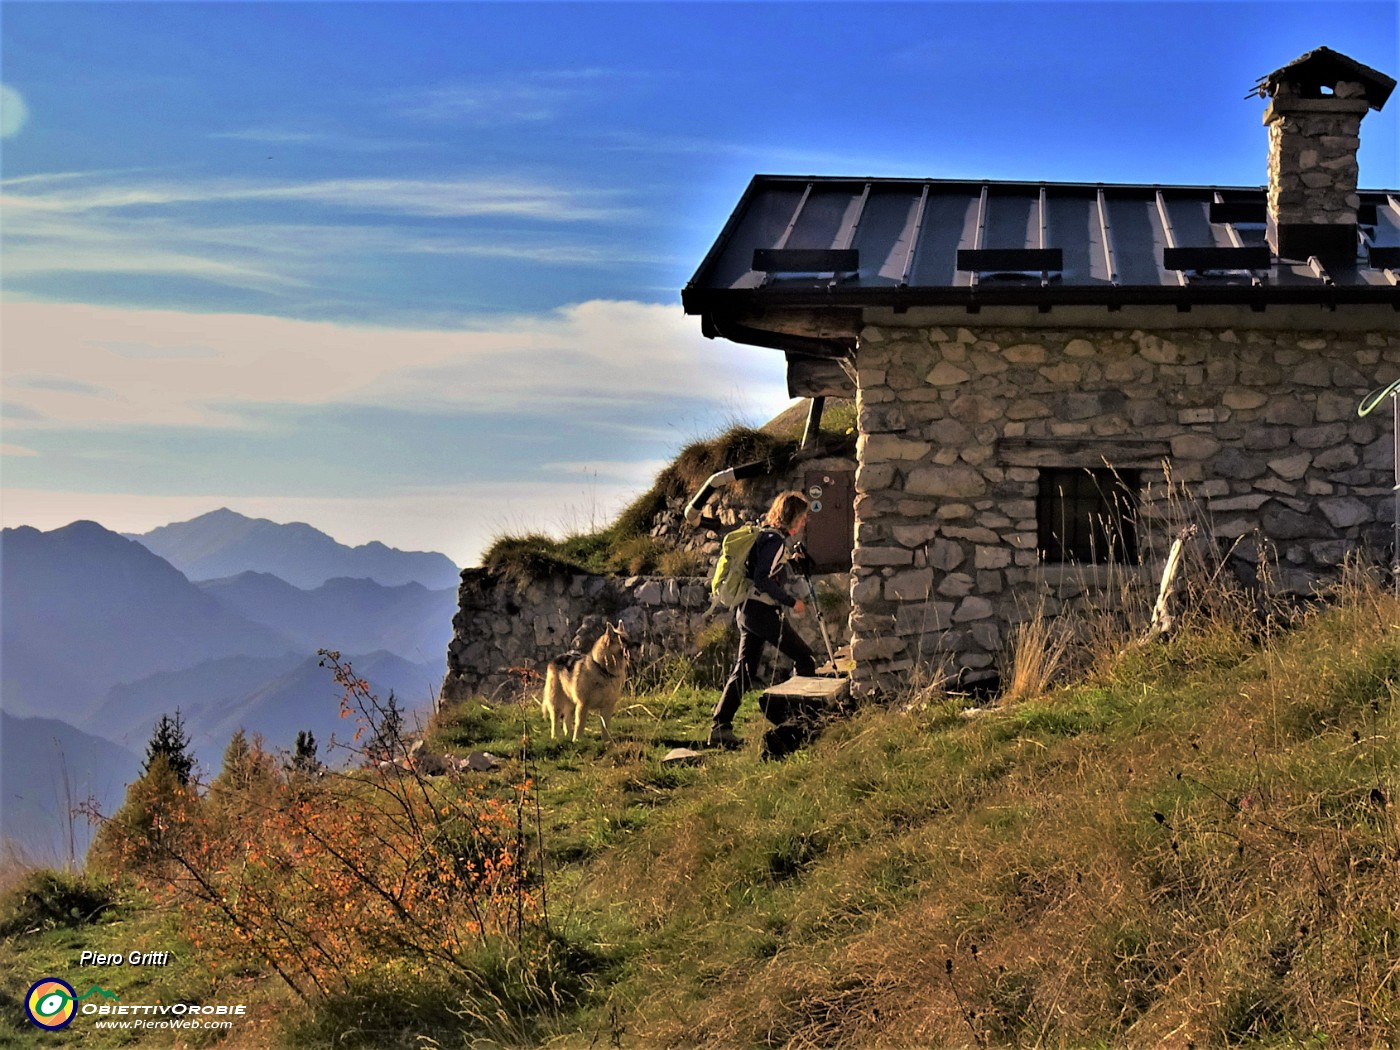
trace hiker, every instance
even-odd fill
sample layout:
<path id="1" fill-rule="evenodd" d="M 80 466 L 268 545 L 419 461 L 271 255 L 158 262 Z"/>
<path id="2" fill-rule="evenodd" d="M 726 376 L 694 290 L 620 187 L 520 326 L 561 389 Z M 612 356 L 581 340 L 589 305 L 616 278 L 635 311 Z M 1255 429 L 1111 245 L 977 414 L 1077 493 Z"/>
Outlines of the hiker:
<path id="1" fill-rule="evenodd" d="M 785 588 L 790 557 L 789 542 L 805 526 L 808 510 L 807 500 L 801 493 L 792 490 L 780 493 L 772 503 L 748 558 L 748 574 L 755 589 L 736 611 L 740 634 L 737 660 L 713 712 L 709 745 L 732 748 L 743 745 L 733 732 L 732 722 L 744 694 L 752 687 L 765 645 L 770 644 L 794 661 L 794 674 L 812 676 L 817 668 L 811 648 L 792 627 L 785 612 L 790 609 L 799 616 L 805 611 L 805 603 L 791 596 Z"/>

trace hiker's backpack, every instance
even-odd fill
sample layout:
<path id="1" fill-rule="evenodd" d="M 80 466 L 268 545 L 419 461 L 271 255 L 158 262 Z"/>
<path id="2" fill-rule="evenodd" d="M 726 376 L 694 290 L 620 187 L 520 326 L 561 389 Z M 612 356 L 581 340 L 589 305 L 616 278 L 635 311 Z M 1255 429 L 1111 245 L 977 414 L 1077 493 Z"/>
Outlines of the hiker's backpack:
<path id="1" fill-rule="evenodd" d="M 731 531 L 723 538 L 720 554 L 710 585 L 714 604 L 728 608 L 735 608 L 748 598 L 754 591 L 750 561 L 753 548 L 758 537 L 764 530 L 762 526 L 747 523 Z"/>

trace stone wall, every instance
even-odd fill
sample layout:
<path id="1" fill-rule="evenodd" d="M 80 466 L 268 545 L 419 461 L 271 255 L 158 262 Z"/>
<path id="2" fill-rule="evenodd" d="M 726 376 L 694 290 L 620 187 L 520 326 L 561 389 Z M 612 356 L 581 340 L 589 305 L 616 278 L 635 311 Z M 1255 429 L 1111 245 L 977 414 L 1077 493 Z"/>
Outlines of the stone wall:
<path id="1" fill-rule="evenodd" d="M 517 670 L 542 672 L 548 660 L 570 649 L 586 647 L 600 633 L 604 619 L 621 622 L 639 647 L 638 662 L 642 667 L 674 655 L 695 655 L 697 634 L 714 621 L 732 619 L 732 612 L 709 612 L 708 576 L 691 578 L 644 576 L 562 575 L 521 584 L 476 567 L 463 573 L 441 700 L 452 701 L 476 696 L 505 697 L 517 694 L 530 683 Z M 806 470 L 852 470 L 856 464 L 852 456 L 825 454 L 800 458 L 788 471 L 738 482 L 714 494 L 703 511 L 720 522 L 724 531 L 744 522 L 759 519 L 780 491 L 800 486 Z M 669 500 L 654 518 L 650 534 L 670 547 L 693 552 L 699 570 L 709 574 L 717 560 L 722 535 L 685 525 L 683 513 L 687 497 Z M 817 579 L 819 591 L 828 597 L 827 624 L 835 646 L 848 639 L 848 583 L 845 574 Z M 822 646 L 815 623 L 799 625 L 815 650 Z"/>
<path id="2" fill-rule="evenodd" d="M 668 501 L 666 508 L 654 518 L 650 535 L 675 548 L 692 551 L 710 567 L 717 561 L 723 534 L 739 524 L 760 519 L 780 492 L 791 489 L 803 490 L 802 478 L 807 471 L 852 471 L 857 464 L 853 455 L 800 455 L 788 470 L 770 476 L 747 479 L 720 490 L 711 497 L 703 511 L 706 516 L 716 518 L 723 525 L 720 533 L 694 528 L 685 523 L 683 510 L 688 498 Z"/>
<path id="3" fill-rule="evenodd" d="M 657 660 L 667 652 L 692 652 L 696 635 L 706 623 L 709 600 L 707 580 L 589 575 L 558 576 L 521 584 L 478 568 L 463 571 L 453 637 L 448 650 L 448 670 L 441 696 L 443 702 L 478 696 L 508 698 L 539 685 L 519 673 L 522 668 L 542 673 L 548 660 L 571 649 L 587 647 L 601 633 L 603 622 L 621 622 L 634 642 L 639 644 L 641 661 Z"/>
<path id="4" fill-rule="evenodd" d="M 896 685 L 916 667 L 943 662 L 976 674 L 991 668 L 1031 596 L 1047 585 L 1038 550 L 1036 500 L 1040 468 L 1111 466 L 1141 471 L 1142 499 L 1138 536 L 1144 562 L 1167 549 L 1173 524 L 1160 501 L 1169 470 L 1205 506 L 1216 538 L 1226 541 L 1257 529 L 1277 546 L 1285 587 L 1301 591 L 1337 566 L 1348 546 L 1388 542 L 1391 502 L 1392 441 L 1387 420 L 1357 419 L 1357 405 L 1366 392 L 1392 380 L 1400 370 L 1400 337 L 1394 335 L 1188 329 L 1157 334 L 1142 331 L 870 327 L 863 331 L 857 361 L 860 440 L 851 623 L 859 689 Z"/>
<path id="5" fill-rule="evenodd" d="M 708 578 L 624 577 L 582 574 L 518 583 L 478 568 L 463 571 L 441 703 L 479 696 L 507 700 L 540 687 L 541 682 L 519 672 L 526 670 L 542 674 L 548 661 L 566 650 L 588 648 L 607 622 L 621 622 L 634 644 L 634 668 L 646 668 L 675 656 L 695 657 L 699 648 L 697 637 L 710 626 L 732 622 L 734 613 L 721 609 L 711 612 Z M 834 646 L 846 640 L 847 609 L 840 607 L 827 616 Z M 838 579 L 817 578 L 818 593 L 845 593 L 845 574 Z M 798 627 L 818 652 L 822 645 L 815 623 L 801 622 Z M 737 654 L 727 649 L 713 656 L 724 665 Z"/>

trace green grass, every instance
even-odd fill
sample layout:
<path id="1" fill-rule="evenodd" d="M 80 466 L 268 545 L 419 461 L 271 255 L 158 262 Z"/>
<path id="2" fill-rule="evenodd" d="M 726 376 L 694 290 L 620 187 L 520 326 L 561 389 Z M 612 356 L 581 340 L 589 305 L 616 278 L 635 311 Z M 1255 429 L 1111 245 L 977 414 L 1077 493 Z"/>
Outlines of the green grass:
<path id="1" fill-rule="evenodd" d="M 1400 603 L 1374 591 L 1264 637 L 1218 624 L 1099 662 L 1086 676 L 1024 700 L 970 712 L 967 698 L 933 698 L 908 709 L 866 707 L 784 762 L 762 762 L 756 745 L 763 725 L 749 697 L 737 726 L 749 745 L 686 767 L 661 766 L 667 749 L 701 742 L 717 692 L 672 673 L 664 685 L 628 696 L 613 722 L 617 742 L 605 747 L 594 722 L 578 745 L 552 740 L 535 705 L 454 704 L 432 726 L 430 747 L 442 751 L 492 750 L 506 767 L 471 780 L 478 790 L 503 790 L 527 777 L 536 785 L 552 941 L 535 968 L 482 956 L 479 986 L 467 988 L 381 960 L 352 990 L 304 1011 L 264 975 L 240 978 L 264 1025 L 225 1045 L 364 1046 L 608 1046 L 814 1047 L 819 1046 L 1386 1046 L 1400 1022 L 1400 791 Z M 180 943 L 172 917 L 126 897 L 82 928 L 63 924 L 59 906 L 48 929 L 6 937 L 0 960 L 16 976 L 72 973 L 77 950 Z M 223 995 L 235 977 L 208 975 L 193 952 L 178 968 L 140 976 L 146 994 Z M 62 1046 L 16 1027 L 0 1020 L 0 1039 Z"/>
<path id="2" fill-rule="evenodd" d="M 175 916 L 152 907 L 146 896 L 128 889 L 119 893 L 99 884 L 82 886 L 81 895 L 88 899 L 113 901 L 79 916 L 47 917 L 36 923 L 6 924 L 6 935 L 0 939 L 0 973 L 7 974 L 0 1011 L 0 1046 L 68 1047 L 77 1043 L 96 1048 L 171 1044 L 171 1037 L 141 1036 L 135 1032 L 99 1031 L 80 1017 L 67 1031 L 42 1032 L 24 1018 L 23 993 L 39 979 L 56 975 L 67 981 L 81 995 L 95 985 L 115 994 L 125 1003 L 203 1003 L 236 1001 L 251 984 L 263 983 L 262 974 L 252 978 L 213 974 L 182 934 Z M 125 957 L 132 952 L 171 951 L 168 966 L 108 966 L 78 965 L 84 951 Z M 43 872 L 26 881 L 33 891 L 46 890 L 49 901 L 76 899 L 73 884 L 86 882 L 80 878 L 63 877 L 67 887 L 58 891 Z M 26 890 L 6 894 L 2 908 L 13 916 L 13 906 Z M 215 1039 L 189 1035 L 187 1045 L 198 1047 L 214 1045 Z"/>

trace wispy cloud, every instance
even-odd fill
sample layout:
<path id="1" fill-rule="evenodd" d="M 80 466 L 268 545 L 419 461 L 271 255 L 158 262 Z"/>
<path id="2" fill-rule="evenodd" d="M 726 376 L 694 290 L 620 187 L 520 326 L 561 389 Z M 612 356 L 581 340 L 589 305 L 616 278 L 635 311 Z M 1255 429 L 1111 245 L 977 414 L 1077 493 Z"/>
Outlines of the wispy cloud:
<path id="1" fill-rule="evenodd" d="M 594 68 L 571 70 L 534 71 L 494 79 L 488 83 L 473 82 L 451 83 L 422 88 L 398 98 L 399 111 L 406 119 L 426 123 L 489 127 L 550 122 L 560 119 L 570 110 L 596 101 L 600 96 L 618 91 L 621 85 L 647 76 L 639 72 Z"/>
<path id="2" fill-rule="evenodd" d="M 47 186 L 34 177 L 0 182 L 0 203 L 12 221 L 15 213 L 75 213 L 178 205 L 247 202 L 283 202 L 321 205 L 353 212 L 440 218 L 504 216 L 561 222 L 614 220 L 628 216 L 612 191 L 591 191 L 509 178 L 389 179 L 335 179 L 300 181 L 255 180 L 251 179 L 115 184 L 108 182 L 69 189 L 73 176 L 66 173 Z"/>
<path id="3" fill-rule="evenodd" d="M 7 213 L 5 228 L 5 273 L 9 280 L 67 274 L 140 274 L 190 278 L 275 296 L 337 282 L 347 269 L 364 266 L 365 260 L 410 256 L 492 260 L 548 266 L 615 267 L 632 265 L 675 266 L 677 258 L 648 250 L 645 242 L 606 243 L 601 234 L 583 227 L 537 232 L 515 229 L 484 236 L 456 226 L 442 227 L 262 221 L 239 223 L 94 211 L 71 214 L 59 212 Z"/>
<path id="4" fill-rule="evenodd" d="M 718 139 L 681 135 L 647 135 L 615 129 L 605 137 L 604 147 L 619 152 L 676 157 L 727 157 L 749 162 L 758 170 L 769 172 L 793 171 L 804 172 L 820 171 L 838 174 L 878 174 L 889 177 L 936 178 L 945 170 L 952 172 L 940 158 L 909 153 L 880 155 L 866 148 L 856 148 L 849 150 L 813 149 L 793 146 L 769 139 L 751 141 Z"/>
<path id="5" fill-rule="evenodd" d="M 235 314 L 202 314 L 27 302 L 8 303 L 0 328 L 6 350 L 3 365 L 9 403 L 7 425 L 18 428 L 169 426 L 244 428 L 265 425 L 264 406 L 386 406 L 401 410 L 484 415 L 608 408 L 626 425 L 632 407 L 685 399 L 760 407 L 786 403 L 779 354 L 704 340 L 695 321 L 674 307 L 623 301 L 590 301 L 541 315 L 518 316 L 472 330 L 407 330 Z"/>
<path id="6" fill-rule="evenodd" d="M 273 149 L 284 148 L 313 147 L 319 150 L 338 150 L 355 153 L 373 153 L 396 152 L 430 146 L 429 142 L 395 138 L 380 138 L 335 130 L 310 130 L 292 127 L 264 126 L 209 132 L 207 137 L 214 140 L 249 143 Z"/>
<path id="7" fill-rule="evenodd" d="M 0 456 L 25 457 L 33 457 L 39 454 L 35 451 L 28 448 L 16 445 L 6 443 L 0 445 Z"/>
<path id="8" fill-rule="evenodd" d="M 498 534 L 524 531 L 573 532 L 602 526 L 644 489 L 674 450 L 735 418 L 768 418 L 787 403 L 781 354 L 704 340 L 695 321 L 676 308 L 622 301 L 590 301 L 538 316 L 523 315 L 469 329 L 398 329 L 237 314 L 201 314 L 13 301 L 0 316 L 7 458 L 3 522 L 53 528 L 82 517 L 133 532 L 225 505 L 254 516 L 310 521 L 348 543 L 378 539 L 406 548 L 442 550 L 466 565 Z"/>
<path id="9" fill-rule="evenodd" d="M 17 386 L 35 390 L 47 390 L 91 396 L 103 396 L 110 392 L 82 380 L 69 378 L 31 375 L 19 377 L 9 382 Z"/>
<path id="10" fill-rule="evenodd" d="M 653 477 L 668 465 L 668 460 L 652 459 L 638 460 L 609 460 L 563 461 L 543 464 L 538 468 L 540 472 L 571 475 L 598 480 L 642 484 Z"/>
<path id="11" fill-rule="evenodd" d="M 199 281 L 246 293 L 310 301 L 365 302 L 357 284 L 373 266 L 397 266 L 385 259 L 431 256 L 568 267 L 667 266 L 675 263 L 636 237 L 618 247 L 615 230 L 636 216 L 619 192 L 553 186 L 537 180 L 479 179 L 210 180 L 181 183 L 137 173 L 105 173 L 99 176 L 62 173 L 50 177 L 30 176 L 0 182 L 6 277 L 10 284 L 68 274 L 162 275 L 181 282 Z"/>

